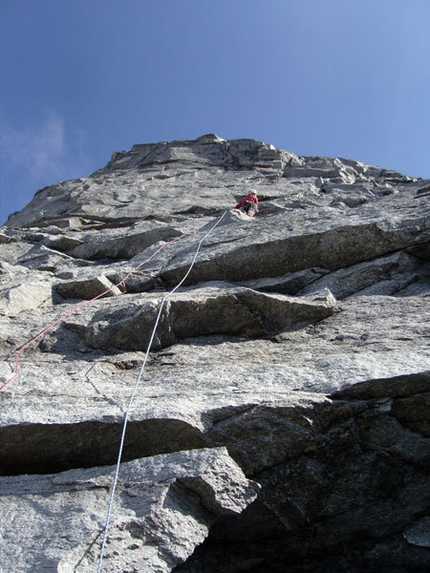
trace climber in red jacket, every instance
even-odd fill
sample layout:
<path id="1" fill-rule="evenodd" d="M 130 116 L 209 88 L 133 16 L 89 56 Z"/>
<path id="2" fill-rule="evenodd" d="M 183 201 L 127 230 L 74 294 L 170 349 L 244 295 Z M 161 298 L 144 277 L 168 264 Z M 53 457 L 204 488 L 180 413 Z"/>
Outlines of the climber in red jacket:
<path id="1" fill-rule="evenodd" d="M 247 196 L 243 197 L 240 202 L 236 205 L 235 209 L 241 210 L 251 217 L 255 216 L 258 212 L 258 200 L 257 193 L 254 189 L 250 189 Z"/>

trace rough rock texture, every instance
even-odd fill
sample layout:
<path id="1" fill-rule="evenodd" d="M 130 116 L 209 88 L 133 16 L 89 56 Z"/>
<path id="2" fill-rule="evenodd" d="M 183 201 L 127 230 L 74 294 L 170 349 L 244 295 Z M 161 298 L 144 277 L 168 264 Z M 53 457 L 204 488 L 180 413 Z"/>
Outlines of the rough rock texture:
<path id="1" fill-rule="evenodd" d="M 0 486 L 8 518 L 1 521 L 2 570 L 45 571 L 94 571 L 125 413 L 137 386 L 129 411 L 118 491 L 103 571 L 246 572 L 427 572 L 430 568 L 430 182 L 351 160 L 299 156 L 253 140 L 226 140 L 208 134 L 196 140 L 137 145 L 129 152 L 115 152 L 109 164 L 89 177 L 40 189 L 26 209 L 12 215 L 0 232 L 0 345 L 1 354 Z M 250 186 L 258 190 L 261 213 L 253 219 L 231 209 Z"/>
<path id="2" fill-rule="evenodd" d="M 217 517 L 240 512 L 255 499 L 258 486 L 247 480 L 224 448 L 218 449 L 212 448 L 156 456 L 123 464 L 117 495 L 115 521 L 110 523 L 110 537 L 102 562 L 104 571 L 144 571 L 167 572 L 190 555 L 196 543 L 205 539 L 209 526 Z M 0 531 L 3 541 L 3 564 L 15 571 L 56 571 L 63 573 L 95 570 L 99 559 L 98 549 L 100 533 L 106 520 L 110 482 L 114 468 L 107 466 L 103 468 L 71 470 L 64 473 L 0 478 L 0 490 L 2 498 L 2 519 Z M 13 520 L 12 528 L 8 518 Z"/>

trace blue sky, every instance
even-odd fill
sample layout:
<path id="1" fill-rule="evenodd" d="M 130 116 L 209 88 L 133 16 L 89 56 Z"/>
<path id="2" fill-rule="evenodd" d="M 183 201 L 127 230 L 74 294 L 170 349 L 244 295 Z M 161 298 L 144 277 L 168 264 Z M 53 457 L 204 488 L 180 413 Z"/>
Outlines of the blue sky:
<path id="1" fill-rule="evenodd" d="M 86 176 L 107 163 L 113 151 L 128 149 L 136 143 L 196 138 L 205 133 L 215 133 L 224 138 L 253 138 L 302 155 L 322 155 L 352 158 L 417 177 L 430 178 L 429 152 L 430 122 L 430 2 L 426 0 L 0 0 L 0 64 L 2 83 L 0 94 L 0 223 L 4 223 L 9 214 L 24 207 L 39 188 L 60 180 Z"/>

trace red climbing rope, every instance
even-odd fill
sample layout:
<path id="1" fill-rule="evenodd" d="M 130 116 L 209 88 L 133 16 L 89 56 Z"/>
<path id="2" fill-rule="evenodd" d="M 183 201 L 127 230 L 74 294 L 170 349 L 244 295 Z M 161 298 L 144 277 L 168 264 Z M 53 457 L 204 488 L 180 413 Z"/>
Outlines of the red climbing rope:
<path id="1" fill-rule="evenodd" d="M 4 391 L 8 385 L 12 383 L 19 376 L 19 367 L 21 355 L 31 346 L 59 323 L 65 319 L 96 300 L 103 297 L 116 287 L 125 290 L 125 282 L 132 274 L 149 261 L 169 244 L 178 241 L 189 234 L 183 234 L 168 241 L 161 246 L 151 255 L 137 266 L 131 269 L 123 279 L 103 292 L 90 299 L 78 304 L 72 309 L 62 315 L 51 323 L 45 328 L 16 351 L 15 356 L 15 366 L 13 375 L 0 387 L 0 392 Z"/>

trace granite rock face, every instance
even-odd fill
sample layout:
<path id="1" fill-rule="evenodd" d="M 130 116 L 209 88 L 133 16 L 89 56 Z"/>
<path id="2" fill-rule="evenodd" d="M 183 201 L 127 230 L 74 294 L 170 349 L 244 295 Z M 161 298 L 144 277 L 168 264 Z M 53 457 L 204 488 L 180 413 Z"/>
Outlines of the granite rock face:
<path id="1" fill-rule="evenodd" d="M 124 450 L 102 571 L 253 572 L 422 572 L 430 570 L 430 210 L 430 182 L 348 159 L 299 156 L 255 140 L 225 140 L 209 134 L 196 140 L 136 145 L 128 152 L 115 152 L 106 167 L 83 179 L 61 182 L 38 191 L 27 207 L 11 216 L 0 232 L 0 340 L 1 362 L 0 489 L 2 496 L 2 571 L 41 571 L 96 571 L 105 515 L 125 418 Z M 260 214 L 252 219 L 232 208 L 250 187 L 258 191 Z"/>
<path id="2" fill-rule="evenodd" d="M 205 539 L 211 523 L 221 516 L 240 512 L 255 499 L 259 487 L 247 480 L 223 447 L 155 456 L 123 464 L 119 486 L 114 521 L 110 525 L 110 536 L 102 564 L 105 571 L 148 571 L 167 572 L 191 554 L 197 542 Z M 78 469 L 51 475 L 31 475 L 0 478 L 3 514 L 1 533 L 4 543 L 2 552 L 4 565 L 15 571 L 38 571 L 81 572 L 94 570 L 97 561 L 100 532 L 105 522 L 111 476 L 115 468 L 106 466 L 102 468 Z M 7 520 L 5 516 L 12 516 L 12 524 Z"/>

